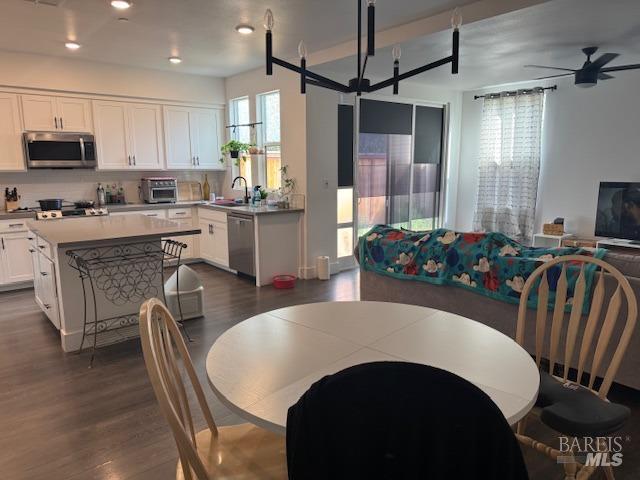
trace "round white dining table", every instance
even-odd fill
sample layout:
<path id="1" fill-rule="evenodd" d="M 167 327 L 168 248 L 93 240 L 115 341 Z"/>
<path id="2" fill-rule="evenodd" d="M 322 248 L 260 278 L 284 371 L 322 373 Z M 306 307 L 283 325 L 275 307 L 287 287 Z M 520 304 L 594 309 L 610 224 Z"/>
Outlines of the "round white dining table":
<path id="1" fill-rule="evenodd" d="M 254 316 L 230 328 L 215 341 L 207 356 L 206 367 L 209 383 L 214 392 L 229 409 L 253 424 L 282 435 L 286 432 L 287 411 L 312 384 L 323 377 L 357 364 L 380 361 L 404 361 L 429 365 L 452 372 L 476 385 L 491 397 L 512 426 L 529 412 L 537 398 L 540 377 L 534 361 L 529 354 L 509 337 L 483 324 L 458 315 L 420 306 L 380 302 L 356 301 L 315 303 L 287 307 Z"/>

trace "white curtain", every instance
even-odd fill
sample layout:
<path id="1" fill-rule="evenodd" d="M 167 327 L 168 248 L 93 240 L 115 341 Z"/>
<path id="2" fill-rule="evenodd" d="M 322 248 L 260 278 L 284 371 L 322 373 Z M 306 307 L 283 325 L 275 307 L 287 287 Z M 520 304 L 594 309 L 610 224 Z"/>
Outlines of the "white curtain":
<path id="1" fill-rule="evenodd" d="M 490 95 L 484 98 L 479 155 L 479 176 L 477 202 L 474 217 L 474 230 L 502 232 L 519 241 L 527 243 L 531 240 L 533 233 L 540 164 L 541 137 L 544 96 L 542 89 Z"/>

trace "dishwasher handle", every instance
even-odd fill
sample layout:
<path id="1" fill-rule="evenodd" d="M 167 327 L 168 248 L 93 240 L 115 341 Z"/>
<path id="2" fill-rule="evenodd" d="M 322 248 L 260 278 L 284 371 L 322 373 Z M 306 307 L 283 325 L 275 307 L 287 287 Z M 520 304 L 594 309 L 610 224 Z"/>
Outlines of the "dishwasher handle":
<path id="1" fill-rule="evenodd" d="M 253 218 L 251 217 L 242 216 L 238 215 L 228 215 L 228 219 L 239 222 L 253 222 Z"/>

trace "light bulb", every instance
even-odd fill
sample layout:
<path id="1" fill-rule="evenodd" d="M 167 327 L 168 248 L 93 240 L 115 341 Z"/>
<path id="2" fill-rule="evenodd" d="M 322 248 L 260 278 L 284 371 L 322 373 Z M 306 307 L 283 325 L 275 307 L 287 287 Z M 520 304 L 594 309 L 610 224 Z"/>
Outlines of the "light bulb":
<path id="1" fill-rule="evenodd" d="M 132 2 L 124 0 L 111 0 L 111 5 L 115 8 L 119 10 L 124 10 L 130 8 L 132 4 Z"/>
<path id="2" fill-rule="evenodd" d="M 244 35 L 248 35 L 254 32 L 254 27 L 250 25 L 244 24 L 240 24 L 235 27 L 235 30 L 239 33 Z"/>
<path id="3" fill-rule="evenodd" d="M 168 58 L 168 61 L 173 64 L 179 64 L 183 61 L 182 60 L 180 57 L 176 56 L 172 56 Z"/>
<path id="4" fill-rule="evenodd" d="M 397 45 L 393 47 L 392 52 L 392 56 L 394 61 L 399 61 L 399 60 L 401 57 L 401 47 L 398 45 Z"/>
<path id="5" fill-rule="evenodd" d="M 302 59 L 306 59 L 307 55 L 306 45 L 305 44 L 303 40 L 302 39 L 299 43 L 298 48 L 298 53 L 300 58 Z"/>
<path id="6" fill-rule="evenodd" d="M 273 29 L 274 21 L 273 14 L 271 10 L 267 9 L 264 16 L 264 26 L 266 30 L 270 31 Z"/>
<path id="7" fill-rule="evenodd" d="M 74 41 L 68 41 L 65 43 L 65 47 L 70 50 L 77 50 L 82 47 L 81 46 L 80 44 Z"/>
<path id="8" fill-rule="evenodd" d="M 451 18 L 451 25 L 454 30 L 458 30 L 462 24 L 462 16 L 459 8 L 457 7 L 456 7 L 453 12 Z"/>

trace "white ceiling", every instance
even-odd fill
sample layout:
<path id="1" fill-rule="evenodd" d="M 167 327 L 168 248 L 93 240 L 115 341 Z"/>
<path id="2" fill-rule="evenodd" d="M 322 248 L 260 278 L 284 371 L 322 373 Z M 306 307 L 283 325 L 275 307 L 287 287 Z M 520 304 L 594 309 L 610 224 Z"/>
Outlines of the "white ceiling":
<path id="1" fill-rule="evenodd" d="M 64 56 L 102 62 L 217 76 L 227 76 L 264 65 L 264 31 L 262 25 L 265 8 L 271 8 L 275 16 L 274 53 L 284 59 L 296 55 L 298 41 L 304 38 L 310 53 L 355 38 L 355 28 L 357 0 L 135 0 L 132 8 L 123 12 L 112 9 L 109 0 L 40 0 L 59 4 L 54 7 L 23 0 L 0 0 L 0 50 Z M 470 2 L 465 0 L 378 0 L 377 5 L 377 30 L 383 29 L 439 13 Z M 239 23 L 249 23 L 257 29 L 251 36 L 241 36 L 233 29 Z M 66 39 L 76 39 L 83 47 L 74 53 L 63 48 Z M 177 67 L 169 64 L 166 57 L 179 54 L 185 61 Z M 120 16 L 128 18 L 128 22 L 118 21 Z"/>
<path id="2" fill-rule="evenodd" d="M 640 63 L 640 0 L 556 0 L 514 12 L 464 25 L 461 29 L 460 71 L 457 76 L 451 75 L 449 64 L 414 77 L 416 82 L 462 90 L 470 90 L 482 87 L 529 80 L 539 77 L 562 72 L 522 68 L 526 64 L 536 64 L 569 68 L 580 68 L 586 58 L 581 51 L 582 47 L 594 45 L 601 47 L 596 56 L 609 51 L 622 54 L 607 66 Z M 451 47 L 451 32 L 441 32 L 402 44 L 401 72 L 414 68 L 449 55 Z M 376 51 L 376 56 L 370 59 L 367 72 L 374 77 L 386 78 L 392 75 L 391 47 Z M 332 74 L 336 80 L 343 81 L 355 76 L 355 57 L 335 61 L 319 67 L 319 71 Z M 640 71 L 614 72 L 612 75 L 637 75 L 640 83 Z"/>

